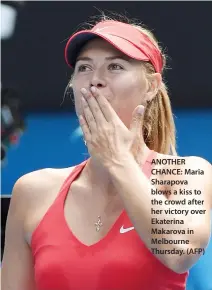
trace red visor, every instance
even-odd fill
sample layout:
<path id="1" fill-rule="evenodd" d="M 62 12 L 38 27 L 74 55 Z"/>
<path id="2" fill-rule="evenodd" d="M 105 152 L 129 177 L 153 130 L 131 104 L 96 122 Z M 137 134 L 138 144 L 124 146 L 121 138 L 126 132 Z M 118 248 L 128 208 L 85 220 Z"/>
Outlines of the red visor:
<path id="1" fill-rule="evenodd" d="M 83 30 L 76 33 L 69 39 L 66 45 L 65 50 L 65 59 L 67 63 L 70 67 L 74 67 L 77 57 L 81 49 L 86 42 L 94 38 L 98 37 L 102 38 L 111 44 L 116 48 L 128 56 L 134 59 L 151 62 L 155 69 L 155 71 L 161 73 L 163 65 L 162 57 L 160 52 L 157 48 L 146 35 L 134 27 L 128 24 L 116 21 L 104 21 L 100 22 L 90 30 Z"/>

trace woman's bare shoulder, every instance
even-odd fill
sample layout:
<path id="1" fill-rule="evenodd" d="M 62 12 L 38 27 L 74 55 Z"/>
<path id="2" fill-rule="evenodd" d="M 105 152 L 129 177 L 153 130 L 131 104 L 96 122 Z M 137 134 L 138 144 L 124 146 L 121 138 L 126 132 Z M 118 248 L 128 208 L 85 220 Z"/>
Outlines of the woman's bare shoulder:
<path id="1" fill-rule="evenodd" d="M 23 194 L 27 192 L 32 193 L 36 190 L 48 190 L 48 189 L 53 187 L 58 183 L 68 176 L 74 168 L 75 166 L 71 167 L 58 169 L 52 168 L 46 168 L 34 171 L 26 174 L 19 178 L 16 182 L 13 189 L 14 192 L 17 193 Z"/>
<path id="2" fill-rule="evenodd" d="M 17 204 L 17 207 L 28 209 L 32 206 L 36 206 L 38 203 L 43 202 L 47 199 L 54 199 L 60 188 L 65 180 L 74 168 L 74 166 L 67 168 L 60 169 L 48 168 L 42 169 L 31 172 L 24 175 L 17 180 L 13 188 L 11 200 L 12 204 Z"/>
<path id="3" fill-rule="evenodd" d="M 13 188 L 9 211 L 10 215 L 18 217 L 18 219 L 22 221 L 22 225 L 24 226 L 25 237 L 27 240 L 42 218 L 57 196 L 63 183 L 73 170 L 75 166 L 67 168 L 59 169 L 47 168 L 31 172 L 24 175 L 17 180 Z"/>

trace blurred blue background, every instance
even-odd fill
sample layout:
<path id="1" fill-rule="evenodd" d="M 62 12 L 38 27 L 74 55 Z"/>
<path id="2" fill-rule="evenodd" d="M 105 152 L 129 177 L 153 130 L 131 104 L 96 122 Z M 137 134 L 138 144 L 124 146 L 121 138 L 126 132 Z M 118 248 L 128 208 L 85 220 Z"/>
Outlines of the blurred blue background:
<path id="1" fill-rule="evenodd" d="M 10 194 L 15 181 L 21 176 L 27 173 L 38 169 L 47 167 L 52 168 L 57 168 L 68 167 L 81 162 L 87 157 L 87 151 L 82 140 L 80 128 L 75 113 L 67 113 L 38 113 L 31 114 L 26 118 L 27 128 L 22 137 L 20 143 L 16 146 L 9 149 L 7 157 L 7 162 L 2 170 L 2 194 Z M 174 110 L 177 135 L 178 154 L 182 156 L 200 156 L 212 162 L 212 135 L 211 131 L 212 125 L 212 109 L 204 110 L 182 110 Z"/>
<path id="2" fill-rule="evenodd" d="M 168 63 L 169 70 L 165 73 L 165 78 L 169 87 L 177 132 L 177 151 L 180 156 L 200 156 L 212 163 L 212 97 L 211 66 L 208 64 L 212 49 L 212 40 L 209 36 L 212 25 L 211 13 L 212 9 L 212 2 L 187 2 L 179 1 L 173 2 L 163 1 L 125 1 L 124 8 L 122 1 L 83 2 L 83 10 L 81 2 L 57 1 L 1 1 L 1 25 L 2 71 L 1 82 L 3 87 L 14 89 L 18 95 L 22 105 L 27 127 L 19 143 L 8 150 L 5 162 L 1 174 L 1 196 L 10 195 L 15 182 L 18 178 L 27 173 L 42 168 L 58 168 L 69 167 L 79 163 L 88 157 L 87 150 L 83 142 L 81 133 L 75 113 L 73 103 L 70 98 L 66 98 L 61 106 L 64 90 L 70 78 L 71 73 L 64 61 L 64 49 L 67 38 L 78 29 L 78 25 L 85 22 L 92 16 L 99 14 L 98 9 L 113 11 L 126 15 L 130 18 L 137 18 L 153 31 L 169 56 Z M 191 269 L 187 283 L 187 290 L 212 290 L 212 238 L 205 255 L 201 257 L 197 264 Z M 9 206 L 5 204 L 4 220 Z M 204 61 L 204 56 L 208 57 Z"/>

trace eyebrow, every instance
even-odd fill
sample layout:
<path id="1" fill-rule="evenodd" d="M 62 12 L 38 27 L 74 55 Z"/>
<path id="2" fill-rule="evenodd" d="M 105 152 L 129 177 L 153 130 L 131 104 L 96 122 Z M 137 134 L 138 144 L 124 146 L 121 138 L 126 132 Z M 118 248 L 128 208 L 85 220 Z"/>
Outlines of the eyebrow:
<path id="1" fill-rule="evenodd" d="M 127 61 L 129 61 L 128 58 L 123 56 L 117 55 L 118 56 L 114 56 L 106 57 L 105 60 L 110 60 L 119 59 Z M 89 57 L 78 57 L 76 61 L 76 63 L 79 61 L 93 61 L 93 59 Z"/>

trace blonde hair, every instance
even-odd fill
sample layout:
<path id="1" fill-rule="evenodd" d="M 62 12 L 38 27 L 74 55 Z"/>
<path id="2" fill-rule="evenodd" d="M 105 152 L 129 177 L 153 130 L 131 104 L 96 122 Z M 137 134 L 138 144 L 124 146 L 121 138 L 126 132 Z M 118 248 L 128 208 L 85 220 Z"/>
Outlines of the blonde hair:
<path id="1" fill-rule="evenodd" d="M 144 119 L 143 124 L 143 135 L 145 143 L 148 148 L 162 154 L 168 154 L 177 155 L 176 146 L 176 131 L 170 99 L 168 95 L 168 90 L 163 79 L 161 86 L 156 95 L 147 105 L 145 109 Z M 113 12 L 110 12 L 110 16 L 106 16 L 104 12 L 101 11 L 101 15 L 93 17 L 95 22 L 85 23 L 87 27 L 83 27 L 83 29 L 90 29 L 98 23 L 98 22 L 110 20 L 119 21 L 130 24 L 143 33 L 147 35 L 154 44 L 160 51 L 163 59 L 163 64 L 162 77 L 164 71 L 166 67 L 166 61 L 167 57 L 163 52 L 158 42 L 152 32 L 146 28 L 143 24 L 139 23 L 137 19 L 130 19 L 124 15 L 117 14 Z M 151 77 L 151 74 L 155 73 L 155 70 L 152 64 L 148 62 L 143 62 L 143 66 L 145 67 L 146 71 L 147 77 Z M 72 87 L 72 76 L 66 88 L 65 95 L 68 89 Z M 80 25 L 83 26 L 84 24 Z"/>

